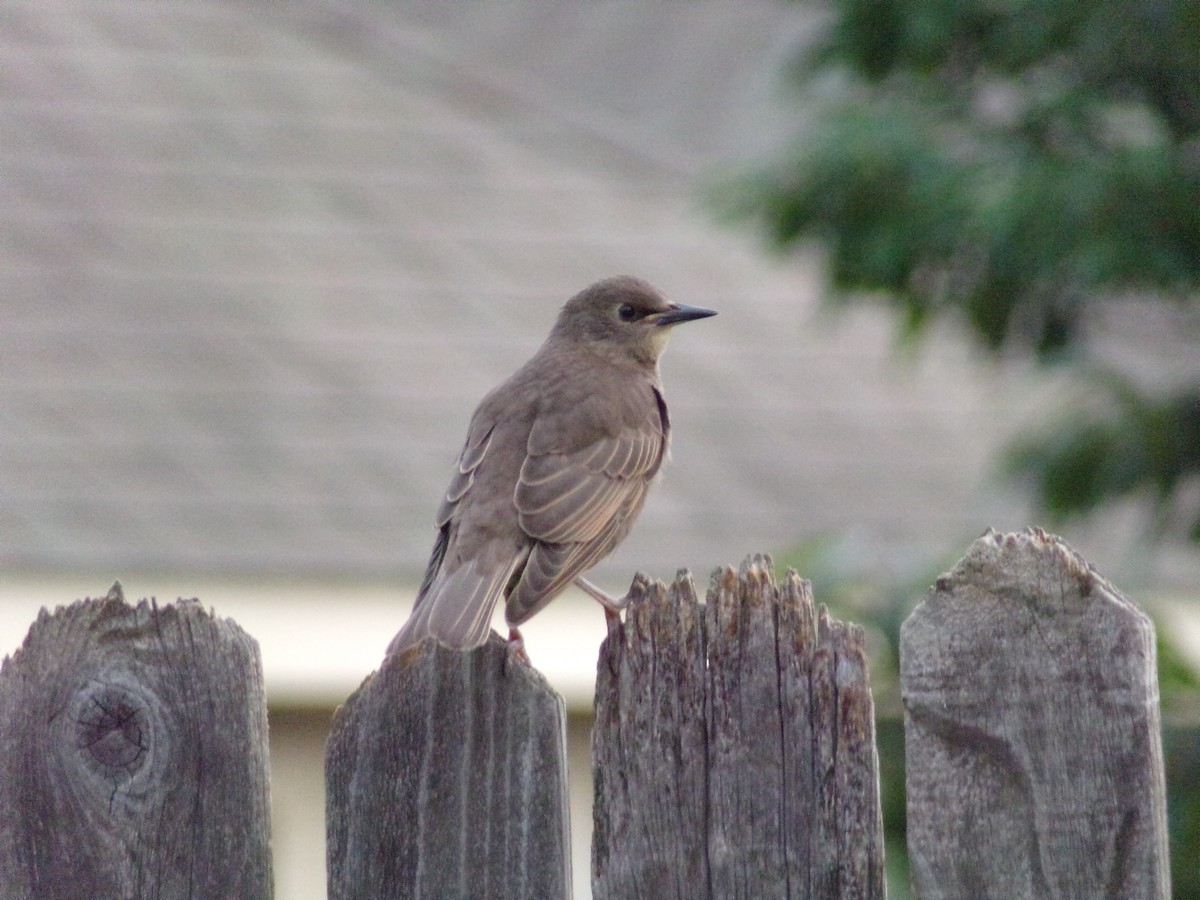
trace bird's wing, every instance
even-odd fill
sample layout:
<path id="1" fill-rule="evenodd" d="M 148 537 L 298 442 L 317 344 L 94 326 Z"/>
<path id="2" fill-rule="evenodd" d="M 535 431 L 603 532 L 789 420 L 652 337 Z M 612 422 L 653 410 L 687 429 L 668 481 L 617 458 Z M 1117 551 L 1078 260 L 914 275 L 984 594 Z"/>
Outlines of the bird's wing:
<path id="1" fill-rule="evenodd" d="M 630 493 L 641 487 L 656 472 L 662 453 L 663 437 L 660 431 L 649 432 L 635 428 L 625 428 L 617 435 L 603 438 L 575 452 L 550 452 L 528 456 L 522 467 L 515 495 L 521 526 L 531 537 L 546 543 L 589 542 L 603 532 L 607 523 L 624 504 Z"/>
<path id="2" fill-rule="evenodd" d="M 451 520 L 459 502 L 470 488 L 474 480 L 476 471 L 483 460 L 490 445 L 495 426 L 495 422 L 485 421 L 477 422 L 473 421 L 463 448 L 457 460 L 455 470 L 437 515 L 437 525 L 440 529 Z"/>
<path id="3" fill-rule="evenodd" d="M 454 518 L 461 501 L 474 482 L 476 472 L 491 443 L 494 427 L 492 422 L 473 422 L 437 516 L 438 535 L 411 615 L 389 646 L 388 653 L 413 645 L 432 635 L 445 645 L 464 650 L 482 644 L 486 639 L 495 602 L 524 557 L 520 554 L 510 555 L 487 567 L 482 559 L 472 559 L 451 571 L 444 571 L 443 564 L 455 529 Z"/>
<path id="4" fill-rule="evenodd" d="M 661 466 L 668 438 L 664 407 L 655 390 L 655 400 L 642 419 L 573 449 L 556 447 L 554 438 L 538 433 L 540 421 L 529 438 L 531 450 L 522 467 L 514 496 L 522 529 L 535 541 L 520 581 L 508 599 L 508 621 L 514 625 L 524 621 L 575 578 L 602 558 L 625 536 L 643 502 L 650 481 Z M 570 428 L 559 428 L 560 434 L 571 434 Z"/>
<path id="5" fill-rule="evenodd" d="M 519 625 L 540 610 L 576 577 L 590 568 L 611 551 L 624 536 L 643 501 L 649 482 L 641 481 L 628 493 L 625 504 L 605 524 L 599 533 L 590 540 L 576 543 L 535 543 L 531 549 L 519 582 L 507 598 L 506 619 L 513 626 Z"/>
<path id="6" fill-rule="evenodd" d="M 475 474 L 490 445 L 495 423 L 473 421 L 463 448 L 458 457 L 451 480 L 437 514 L 436 525 L 439 530 L 423 580 L 417 595 L 416 605 L 420 605 L 439 572 L 449 543 L 449 526 L 460 501 L 474 482 Z"/>

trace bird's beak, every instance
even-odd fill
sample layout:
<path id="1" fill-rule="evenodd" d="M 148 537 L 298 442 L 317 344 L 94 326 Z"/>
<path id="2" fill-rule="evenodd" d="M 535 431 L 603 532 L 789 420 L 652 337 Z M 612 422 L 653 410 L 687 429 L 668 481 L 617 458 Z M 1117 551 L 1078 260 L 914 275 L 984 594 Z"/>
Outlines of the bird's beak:
<path id="1" fill-rule="evenodd" d="M 650 315 L 645 318 L 658 326 L 664 327 L 716 315 L 716 311 L 708 309 L 672 303 L 666 311 Z"/>

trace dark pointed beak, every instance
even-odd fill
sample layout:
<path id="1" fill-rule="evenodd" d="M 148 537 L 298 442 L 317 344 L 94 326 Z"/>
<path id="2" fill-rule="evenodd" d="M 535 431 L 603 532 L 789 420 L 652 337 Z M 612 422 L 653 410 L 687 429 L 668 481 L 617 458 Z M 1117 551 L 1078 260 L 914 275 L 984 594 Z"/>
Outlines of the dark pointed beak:
<path id="1" fill-rule="evenodd" d="M 656 325 L 665 327 L 685 322 L 704 318 L 716 315 L 716 311 L 708 309 L 678 304 L 670 304 L 669 310 L 646 317 L 653 320 Z"/>

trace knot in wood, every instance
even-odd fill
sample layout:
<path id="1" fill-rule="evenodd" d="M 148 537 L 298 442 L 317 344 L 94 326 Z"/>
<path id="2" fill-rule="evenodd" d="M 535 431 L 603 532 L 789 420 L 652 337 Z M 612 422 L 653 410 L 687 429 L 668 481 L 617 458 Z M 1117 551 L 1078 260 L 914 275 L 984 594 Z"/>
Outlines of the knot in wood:
<path id="1" fill-rule="evenodd" d="M 92 682 L 80 693 L 74 725 L 75 731 L 75 747 L 87 755 L 92 766 L 115 774 L 132 775 L 145 763 L 152 738 L 151 717 L 146 699 L 137 693 L 119 685 Z"/>

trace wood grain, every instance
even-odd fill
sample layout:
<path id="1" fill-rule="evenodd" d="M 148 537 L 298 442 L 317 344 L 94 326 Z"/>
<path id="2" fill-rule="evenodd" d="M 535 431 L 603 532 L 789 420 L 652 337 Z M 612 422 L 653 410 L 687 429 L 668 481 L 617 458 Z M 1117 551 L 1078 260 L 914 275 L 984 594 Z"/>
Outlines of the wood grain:
<path id="1" fill-rule="evenodd" d="M 504 641 L 494 634 L 486 645 L 470 652 L 452 651 L 429 641 L 389 658 L 380 671 L 373 673 L 335 715 L 326 755 L 328 892 L 331 900 L 462 897 L 515 898 L 570 897 L 570 863 L 565 751 L 565 708 L 562 700 L 529 664 L 509 658 Z"/>
<path id="2" fill-rule="evenodd" d="M 757 556 L 714 574 L 705 603 L 698 602 L 691 579 L 684 572 L 670 587 L 637 579 L 624 623 L 612 625 L 599 661 L 593 746 L 595 782 L 593 890 L 595 898 L 884 897 L 882 836 L 872 704 L 861 629 L 832 621 L 823 609 L 814 610 L 810 586 L 793 572 L 776 585 L 769 557 Z"/>
<path id="3" fill-rule="evenodd" d="M 1014 534 L 989 533 L 978 539 L 954 570 L 941 578 L 901 628 L 901 669 L 907 744 L 908 840 L 915 895 L 924 898 L 1167 898 L 1170 894 L 1154 629 L 1149 619 L 1065 543 L 1036 529 Z"/>
<path id="4" fill-rule="evenodd" d="M 94 900 L 99 897 L 264 898 L 271 896 L 266 706 L 257 644 L 232 621 L 214 617 L 193 600 L 162 606 L 145 601 L 129 606 L 116 585 L 106 599 L 82 601 L 38 616 L 21 648 L 0 667 L 0 897 Z"/>

